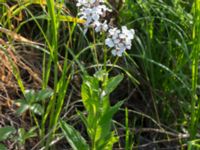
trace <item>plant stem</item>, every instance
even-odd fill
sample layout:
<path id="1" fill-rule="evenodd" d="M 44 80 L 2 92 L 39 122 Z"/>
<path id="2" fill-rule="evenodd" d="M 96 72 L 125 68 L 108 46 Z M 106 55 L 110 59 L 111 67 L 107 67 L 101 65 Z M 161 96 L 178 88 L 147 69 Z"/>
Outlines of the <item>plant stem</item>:
<path id="1" fill-rule="evenodd" d="M 192 99 L 191 116 L 190 133 L 190 138 L 193 139 L 195 138 L 197 131 L 197 129 L 200 117 L 199 115 L 200 111 L 200 102 L 197 96 L 198 75 L 198 66 L 200 50 L 200 13 L 200 0 L 195 0 L 193 5 L 194 9 L 194 17 L 193 32 L 192 36 L 193 40 L 193 44 L 192 59 Z"/>

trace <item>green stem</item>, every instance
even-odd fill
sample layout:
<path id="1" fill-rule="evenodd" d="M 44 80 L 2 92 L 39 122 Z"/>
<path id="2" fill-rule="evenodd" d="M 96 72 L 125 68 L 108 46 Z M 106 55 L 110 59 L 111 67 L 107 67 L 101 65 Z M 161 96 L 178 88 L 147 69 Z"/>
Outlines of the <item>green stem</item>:
<path id="1" fill-rule="evenodd" d="M 194 7 L 194 17 L 193 34 L 193 43 L 192 60 L 192 100 L 191 115 L 190 131 L 190 138 L 193 139 L 195 138 L 197 131 L 197 129 L 199 121 L 200 116 L 198 116 L 198 115 L 200 111 L 200 102 L 196 93 L 197 93 L 198 77 L 198 67 L 200 48 L 200 11 L 200 0 L 195 0 L 193 7 Z"/>
<path id="2" fill-rule="evenodd" d="M 48 149 L 50 143 L 53 139 L 55 131 L 54 127 L 55 119 L 55 113 L 56 109 L 55 106 L 57 98 L 57 94 L 58 90 L 57 91 L 58 81 L 58 28 L 59 24 L 57 18 L 57 13 L 55 9 L 55 5 L 54 0 L 51 0 L 47 1 L 48 12 L 51 19 L 48 23 L 49 23 L 49 39 L 52 50 L 50 51 L 51 53 L 52 58 L 54 65 L 54 93 L 53 97 L 50 102 L 48 106 L 47 111 L 51 110 L 50 111 L 50 122 L 49 126 L 48 131 L 52 130 L 53 127 L 53 132 L 49 136 L 46 143 L 46 149 Z M 47 66 L 50 67 L 47 69 L 50 69 L 51 66 Z M 47 113 L 46 117 L 46 119 L 48 115 Z"/>

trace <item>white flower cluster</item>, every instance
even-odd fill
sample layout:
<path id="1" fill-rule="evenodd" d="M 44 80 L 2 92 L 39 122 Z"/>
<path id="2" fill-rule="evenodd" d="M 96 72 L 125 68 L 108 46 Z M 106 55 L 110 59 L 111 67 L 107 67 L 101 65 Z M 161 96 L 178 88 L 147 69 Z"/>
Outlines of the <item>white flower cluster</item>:
<path id="1" fill-rule="evenodd" d="M 114 49 L 112 49 L 112 53 L 115 57 L 116 55 L 118 56 L 122 56 L 122 53 L 127 49 L 131 49 L 132 44 L 131 43 L 131 42 L 134 37 L 135 31 L 133 29 L 129 30 L 128 30 L 126 26 L 122 26 L 122 30 L 121 31 L 118 29 L 117 28 L 109 29 L 108 37 L 105 41 L 105 44 L 109 47 Z"/>
<path id="2" fill-rule="evenodd" d="M 95 31 L 98 32 L 103 31 L 107 31 L 108 27 L 107 22 L 101 23 L 100 18 L 101 20 L 101 17 L 105 16 L 106 11 L 112 11 L 104 5 L 104 0 L 78 0 L 77 5 L 79 8 L 80 6 L 80 12 L 78 13 L 78 17 L 79 15 L 81 19 L 85 19 L 86 20 L 85 25 L 86 28 L 92 25 L 95 27 Z"/>
<path id="3" fill-rule="evenodd" d="M 104 31 L 104 32 L 108 31 L 108 36 L 105 41 L 105 44 L 110 48 L 112 48 L 112 51 L 111 51 L 114 56 L 122 56 L 123 52 L 127 49 L 131 49 L 131 42 L 134 37 L 135 33 L 136 32 L 132 29 L 128 30 L 126 26 L 122 26 L 121 30 L 120 30 L 117 28 L 113 28 L 108 26 L 107 21 L 102 22 L 102 18 L 106 15 L 106 11 L 112 11 L 104 5 L 105 1 L 106 0 L 77 0 L 77 7 L 81 8 L 80 9 L 80 13 L 79 11 L 78 16 L 82 19 L 86 20 L 85 24 L 86 30 L 89 26 L 93 26 L 94 27 L 96 32 L 100 32 Z"/>

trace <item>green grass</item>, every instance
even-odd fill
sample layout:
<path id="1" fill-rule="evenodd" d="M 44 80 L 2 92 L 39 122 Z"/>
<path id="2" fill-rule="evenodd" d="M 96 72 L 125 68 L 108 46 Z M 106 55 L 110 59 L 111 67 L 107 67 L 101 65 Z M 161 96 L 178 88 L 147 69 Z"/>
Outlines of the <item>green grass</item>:
<path id="1" fill-rule="evenodd" d="M 200 28 L 200 22 L 199 24 L 200 18 L 200 1 L 196 0 L 193 5 L 194 20 L 192 36 L 193 40 L 193 49 L 191 54 L 192 62 L 192 102 L 191 113 L 192 111 L 191 118 L 190 129 L 191 139 L 195 139 L 196 134 L 197 134 L 199 122 L 200 106 L 199 99 L 197 95 L 197 90 L 198 84 L 199 78 L 198 80 L 199 72 L 198 68 L 199 66 L 199 61 L 200 43 L 200 34 L 199 36 L 200 31 L 199 26 Z"/>

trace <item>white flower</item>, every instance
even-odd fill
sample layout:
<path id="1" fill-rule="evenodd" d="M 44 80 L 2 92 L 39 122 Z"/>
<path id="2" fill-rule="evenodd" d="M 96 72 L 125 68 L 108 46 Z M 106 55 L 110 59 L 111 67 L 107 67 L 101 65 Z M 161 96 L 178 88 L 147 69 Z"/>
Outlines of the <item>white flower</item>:
<path id="1" fill-rule="evenodd" d="M 96 32 L 107 31 L 108 29 L 108 25 L 106 20 L 105 19 L 104 23 L 98 22 L 100 21 L 94 22 L 95 30 Z"/>
<path id="2" fill-rule="evenodd" d="M 107 10 L 108 11 L 112 11 L 105 5 L 105 0 L 77 0 L 77 7 L 78 5 L 80 11 L 78 14 L 78 16 L 82 19 L 86 20 L 85 24 L 84 22 L 85 28 L 85 32 L 87 31 L 88 27 L 93 26 L 96 32 L 100 32 L 104 31 L 105 33 L 108 29 L 107 35 L 108 33 L 108 37 L 105 39 L 105 43 L 110 49 L 111 47 L 111 53 L 115 56 L 122 56 L 123 52 L 128 49 L 129 50 L 131 49 L 132 43 L 131 43 L 134 37 L 135 33 L 136 32 L 132 29 L 128 30 L 126 26 L 122 26 L 121 29 L 121 30 L 117 28 L 110 28 L 110 30 L 106 20 L 103 22 L 102 23 L 102 19 L 105 15 Z"/>
<path id="3" fill-rule="evenodd" d="M 122 33 L 125 37 L 126 38 L 132 40 L 134 38 L 135 32 L 133 29 L 128 30 L 126 26 L 122 26 Z"/>
<path id="4" fill-rule="evenodd" d="M 94 25 L 96 29 L 94 30 L 97 32 L 103 31 L 107 31 L 108 28 L 107 21 L 106 21 L 103 23 L 100 22 L 100 18 L 101 18 L 106 15 L 106 11 L 112 11 L 104 5 L 105 0 L 77 0 L 77 6 L 80 7 L 80 13 L 79 11 L 78 16 L 82 19 L 86 20 L 86 22 L 84 24 L 86 28 L 87 28 L 92 25 Z"/>
<path id="5" fill-rule="evenodd" d="M 116 35 L 120 33 L 120 30 L 116 28 L 113 28 L 109 29 L 109 35 L 111 36 Z"/>
<path id="6" fill-rule="evenodd" d="M 77 15 L 79 15 L 81 19 L 85 19 L 86 20 L 85 25 L 87 27 L 91 25 L 93 23 L 99 20 L 100 16 L 100 14 L 97 14 L 99 13 L 92 8 L 81 8 L 80 10 L 82 11 Z"/>
<path id="7" fill-rule="evenodd" d="M 99 14 L 93 13 L 92 16 L 93 21 L 98 21 L 100 17 Z"/>
<path id="8" fill-rule="evenodd" d="M 86 6 L 87 7 L 88 6 L 95 5 L 93 4 L 97 1 L 95 0 L 77 0 L 77 4 L 76 5 L 77 7 Z"/>
<path id="9" fill-rule="evenodd" d="M 121 51 L 118 49 L 114 49 L 110 52 L 115 56 L 117 56 L 121 57 L 123 52 L 125 51 Z"/>
<path id="10" fill-rule="evenodd" d="M 114 47 L 114 43 L 112 39 L 111 38 L 107 38 L 105 41 L 105 44 L 109 47 L 111 48 Z"/>
<path id="11" fill-rule="evenodd" d="M 107 7 L 105 6 L 107 5 L 99 5 L 98 8 L 99 9 L 103 12 L 109 11 L 110 13 L 112 10 Z"/>
<path id="12" fill-rule="evenodd" d="M 108 37 L 105 41 L 105 43 L 109 48 L 113 48 L 111 52 L 114 56 L 122 56 L 123 52 L 127 49 L 131 49 L 132 44 L 131 43 L 132 39 L 134 38 L 135 32 L 133 29 L 128 30 L 126 26 L 122 26 L 121 31 L 118 29 L 117 28 L 109 29 L 108 33 Z"/>
<path id="13" fill-rule="evenodd" d="M 117 55 L 117 51 L 114 49 L 110 52 L 115 56 Z"/>

